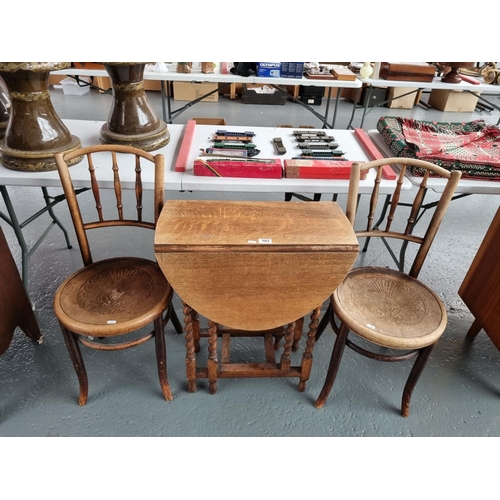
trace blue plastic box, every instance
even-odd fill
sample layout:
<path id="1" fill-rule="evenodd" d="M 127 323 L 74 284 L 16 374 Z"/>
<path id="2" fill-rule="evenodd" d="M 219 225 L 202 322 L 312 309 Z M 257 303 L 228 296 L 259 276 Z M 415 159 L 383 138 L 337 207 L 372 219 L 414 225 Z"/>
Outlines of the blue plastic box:
<path id="1" fill-rule="evenodd" d="M 303 77 L 304 67 L 304 62 L 281 62 L 281 77 L 286 78 L 294 78 L 299 79 Z"/>

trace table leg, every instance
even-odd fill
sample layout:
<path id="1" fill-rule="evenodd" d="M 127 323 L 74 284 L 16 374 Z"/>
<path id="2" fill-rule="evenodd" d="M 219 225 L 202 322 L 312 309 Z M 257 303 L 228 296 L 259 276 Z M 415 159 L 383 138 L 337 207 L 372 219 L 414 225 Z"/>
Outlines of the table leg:
<path id="1" fill-rule="evenodd" d="M 183 308 L 186 337 L 186 373 L 188 384 L 188 392 L 192 393 L 196 391 L 196 369 L 195 346 L 193 331 L 192 308 L 183 301 L 184 310 Z"/>
<path id="2" fill-rule="evenodd" d="M 52 210 L 53 206 L 65 199 L 65 195 L 59 195 L 55 197 L 50 197 L 46 188 L 42 186 L 42 190 L 45 206 L 22 223 L 20 223 L 18 219 L 6 186 L 0 186 L 0 190 L 8 213 L 8 216 L 0 212 L 0 217 L 8 223 L 13 229 L 21 249 L 22 255 L 22 279 L 25 289 L 28 290 L 28 272 L 29 258 L 56 224 L 63 232 L 66 242 L 68 248 L 72 248 L 67 231 Z M 46 212 L 48 212 L 52 220 L 45 230 L 33 246 L 29 250 L 23 234 L 22 229 Z M 77 191 L 77 194 L 83 190 Z"/>
<path id="3" fill-rule="evenodd" d="M 302 317 L 296 321 L 294 336 L 293 345 L 292 344 L 292 349 L 294 352 L 298 350 L 299 346 L 300 338 L 301 340 L 303 330 L 304 318 Z"/>
<path id="4" fill-rule="evenodd" d="M 286 333 L 284 338 L 285 340 L 284 345 L 284 349 L 280 361 L 280 370 L 285 373 L 289 373 L 291 364 L 291 355 L 294 338 L 296 324 L 292 321 L 287 327 Z"/>
<path id="5" fill-rule="evenodd" d="M 191 309 L 191 320 L 194 343 L 194 348 L 195 352 L 199 352 L 200 350 L 200 335 L 199 316 L 197 312 L 193 309 Z"/>
<path id="6" fill-rule="evenodd" d="M 318 322 L 321 306 L 315 309 L 311 314 L 311 321 L 309 325 L 309 329 L 305 349 L 302 357 L 300 382 L 298 387 L 299 391 L 304 392 L 306 387 L 306 383 L 310 376 L 313 360 L 313 351 L 316 337 L 316 333 L 319 321 Z"/>
<path id="7" fill-rule="evenodd" d="M 346 128 L 347 129 L 348 129 L 352 128 L 352 124 L 355 117 L 357 106 L 358 100 L 361 94 L 361 92 L 362 88 L 358 88 L 357 90 L 356 88 L 356 93 L 353 106 L 353 110 L 352 111 L 350 120 Z"/>
<path id="8" fill-rule="evenodd" d="M 72 247 L 67 230 L 66 229 L 54 213 L 52 208 L 53 206 L 51 200 L 58 204 L 61 199 L 66 198 L 62 195 L 57 197 L 51 197 L 48 193 L 47 187 L 41 187 L 42 191 L 47 210 L 51 218 L 56 225 L 60 228 L 63 233 L 68 249 L 71 249 Z"/>
<path id="9" fill-rule="evenodd" d="M 471 339 L 475 338 L 482 329 L 482 326 L 478 319 L 475 319 L 468 331 L 466 335 L 466 337 Z"/>
<path id="10" fill-rule="evenodd" d="M 209 319 L 208 324 L 209 326 L 208 331 L 208 364 L 207 366 L 208 370 L 209 390 L 210 394 L 215 394 L 217 391 L 218 363 L 217 354 L 217 338 L 218 324 Z"/>

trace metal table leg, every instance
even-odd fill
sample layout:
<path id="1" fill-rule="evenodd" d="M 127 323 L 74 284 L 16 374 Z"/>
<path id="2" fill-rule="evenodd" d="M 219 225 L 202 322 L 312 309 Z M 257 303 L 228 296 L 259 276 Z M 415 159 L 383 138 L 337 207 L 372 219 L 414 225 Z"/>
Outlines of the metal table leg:
<path id="1" fill-rule="evenodd" d="M 41 187 L 45 205 L 43 208 L 24 221 L 20 223 L 17 216 L 8 192 L 6 186 L 0 186 L 0 190 L 8 213 L 7 215 L 0 211 L 0 217 L 12 227 L 21 248 L 22 256 L 22 279 L 25 289 L 28 291 L 29 259 L 54 226 L 57 225 L 62 231 L 66 240 L 67 248 L 72 248 L 67 230 L 65 228 L 53 212 L 53 207 L 61 201 L 65 200 L 65 196 L 62 194 L 54 197 L 50 196 L 46 187 Z M 48 212 L 52 220 L 49 225 L 31 248 L 29 249 L 23 234 L 22 229 L 46 212 Z M 83 188 L 77 191 L 78 194 L 88 188 Z"/>

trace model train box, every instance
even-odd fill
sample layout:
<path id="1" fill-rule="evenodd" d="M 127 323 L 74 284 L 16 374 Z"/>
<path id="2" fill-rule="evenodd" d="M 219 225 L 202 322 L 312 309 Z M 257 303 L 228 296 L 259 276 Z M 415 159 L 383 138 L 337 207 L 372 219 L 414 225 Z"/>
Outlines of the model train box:
<path id="1" fill-rule="evenodd" d="M 198 157 L 194 160 L 193 171 L 194 175 L 199 176 L 226 177 L 266 178 L 279 179 L 283 177 L 283 167 L 280 159 L 239 159 Z"/>
<path id="2" fill-rule="evenodd" d="M 354 161 L 310 159 L 299 160 L 287 159 L 284 162 L 285 178 L 304 178 L 349 180 L 351 169 Z M 360 178 L 365 179 L 367 172 L 363 172 Z"/>

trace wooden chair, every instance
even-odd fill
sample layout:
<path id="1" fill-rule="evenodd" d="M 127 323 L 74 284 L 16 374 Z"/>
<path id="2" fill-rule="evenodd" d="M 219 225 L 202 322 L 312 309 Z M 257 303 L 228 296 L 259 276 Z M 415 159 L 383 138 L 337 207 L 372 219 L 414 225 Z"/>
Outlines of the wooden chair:
<path id="1" fill-rule="evenodd" d="M 351 174 L 346 213 L 354 228 L 359 199 L 358 192 L 360 170 L 377 169 L 373 192 L 370 198 L 368 220 L 364 229 L 356 230 L 357 237 L 380 237 L 386 243 L 390 240 L 393 245 L 395 239 L 402 240 L 402 245 L 415 244 L 418 250 L 408 273 L 380 267 L 358 267 L 353 269 L 333 294 L 326 314 L 337 335 L 324 385 L 315 404 L 316 409 L 323 407 L 335 380 L 344 350 L 346 345 L 362 355 L 381 361 L 398 361 L 417 357 L 404 388 L 401 413 L 405 417 L 409 416 L 411 394 L 433 349 L 447 325 L 447 316 L 444 304 L 437 295 L 417 278 L 461 176 L 459 171 L 451 172 L 428 162 L 407 158 L 390 158 L 354 165 Z M 392 196 L 384 228 L 373 227 L 382 168 L 385 164 L 399 164 L 401 169 L 395 190 Z M 407 165 L 413 165 L 425 169 L 425 174 L 412 202 L 409 215 L 401 230 L 395 228 L 397 224 L 395 216 L 402 211 L 400 200 L 402 184 Z M 422 221 L 417 227 L 424 236 L 415 236 L 413 232 L 427 187 L 429 175 L 439 176 L 447 181 L 427 228 Z M 350 331 L 364 340 L 357 344 L 347 338 Z"/>
<path id="2" fill-rule="evenodd" d="M 40 344 L 43 342 L 43 337 L 26 291 L 24 287 L 14 260 L 11 253 L 2 229 L 0 227 L 0 274 L 1 278 L 0 295 L 0 355 L 4 353 L 8 348 L 12 340 L 15 329 L 18 327 L 29 337 Z"/>
<path id="3" fill-rule="evenodd" d="M 67 278 L 60 286 L 55 296 L 54 308 L 80 384 L 79 405 L 85 405 L 88 395 L 88 380 L 79 344 L 98 350 L 118 350 L 140 345 L 154 337 L 159 377 L 162 391 L 167 402 L 173 399 L 168 382 L 164 328 L 170 318 L 178 332 L 182 333 L 182 328 L 171 305 L 173 291 L 156 262 L 147 259 L 134 257 L 115 257 L 94 262 L 87 232 L 93 230 L 107 231 L 113 226 L 143 228 L 154 230 L 164 202 L 164 157 L 159 154 L 154 156 L 141 150 L 129 146 L 113 145 L 98 145 L 79 149 L 65 154 L 59 153 L 54 156 L 75 229 L 83 261 L 84 267 Z M 70 161 L 79 156 L 87 159 L 91 189 L 95 202 L 96 214 L 83 217 L 71 178 Z M 143 213 L 143 170 L 149 169 L 154 180 L 154 207 L 149 217 Z M 134 178 L 136 206 L 128 213 L 124 205 L 126 197 L 122 192 L 122 184 L 127 172 Z M 105 179 L 113 188 L 116 199 L 116 209 L 106 211 L 101 201 L 100 185 Z M 130 341 L 129 336 L 114 341 L 109 338 L 125 335 L 148 327 L 153 322 L 154 330 L 140 335 Z"/>

